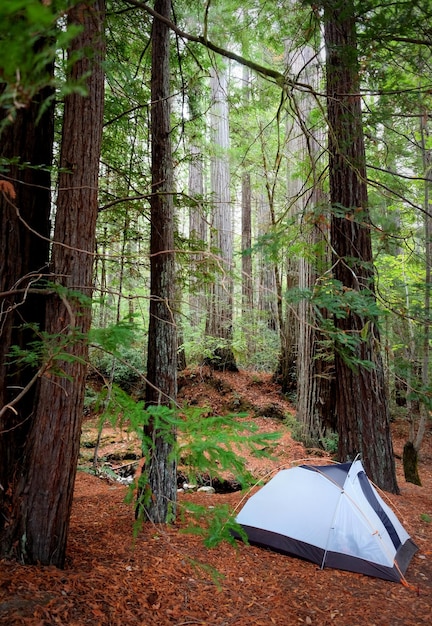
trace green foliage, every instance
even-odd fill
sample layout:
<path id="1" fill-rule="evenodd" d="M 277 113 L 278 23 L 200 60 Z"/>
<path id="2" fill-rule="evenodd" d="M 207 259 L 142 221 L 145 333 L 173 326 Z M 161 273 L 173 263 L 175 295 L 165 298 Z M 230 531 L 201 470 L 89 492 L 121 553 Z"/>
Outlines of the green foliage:
<path id="1" fill-rule="evenodd" d="M 432 517 L 428 514 L 420 514 L 420 520 L 428 524 L 432 522 Z"/>
<path id="2" fill-rule="evenodd" d="M 247 446 L 262 453 L 262 448 L 271 449 L 271 445 L 279 438 L 279 433 L 260 434 L 255 424 L 245 420 L 245 416 L 237 415 L 204 417 L 205 410 L 198 408 L 187 408 L 180 412 L 166 406 L 151 406 L 144 410 L 140 402 L 132 411 L 126 400 L 124 406 L 132 427 L 142 439 L 143 455 L 148 458 L 152 455 L 155 446 L 153 439 L 145 435 L 146 427 L 151 423 L 152 430 L 172 448 L 172 454 L 178 463 L 186 467 L 192 481 L 196 480 L 197 476 L 205 474 L 211 478 L 222 478 L 222 473 L 231 472 L 242 486 L 251 486 L 255 481 L 246 468 L 245 461 L 238 452 L 239 446 Z M 203 536 L 206 547 L 214 547 L 221 541 L 234 542 L 233 532 L 245 540 L 245 535 L 234 519 L 227 507 L 217 507 L 211 510 L 188 503 L 185 507 L 183 514 L 187 511 L 192 515 L 193 520 L 187 527 L 186 531 Z M 139 477 L 138 489 L 140 496 L 137 506 L 137 522 L 134 533 L 138 533 L 145 516 L 141 514 L 148 505 L 152 496 L 145 471 Z M 133 504 L 135 491 L 132 486 L 127 494 L 127 501 Z"/>
<path id="3" fill-rule="evenodd" d="M 187 466 L 189 474 L 193 477 L 200 474 L 209 474 L 211 478 L 222 478 L 222 474 L 226 471 L 233 473 L 236 481 L 243 486 L 253 484 L 254 480 L 246 468 L 245 461 L 240 455 L 239 450 L 240 446 L 246 446 L 251 450 L 258 450 L 269 447 L 280 437 L 279 433 L 271 433 L 263 434 L 258 432 L 258 428 L 253 421 L 247 421 L 245 415 L 237 415 L 203 417 L 203 409 L 191 407 L 185 410 L 178 426 L 177 451 L 178 459 Z"/>
<path id="4" fill-rule="evenodd" d="M 347 288 L 339 281 L 331 278 L 323 278 L 314 288 L 312 292 L 309 292 L 311 301 L 318 313 L 324 310 L 333 316 L 338 319 L 346 319 L 349 315 L 354 314 L 366 320 L 373 318 L 377 318 L 381 313 L 376 303 L 373 293 L 366 289 L 358 290 Z M 299 293 L 308 297 L 308 291 L 306 290 Z"/>
<path id="5" fill-rule="evenodd" d="M 99 400 L 99 392 L 92 387 L 87 385 L 85 389 L 84 402 L 84 413 L 88 414 L 95 411 L 95 407 Z"/>
<path id="6" fill-rule="evenodd" d="M 338 448 L 338 442 L 339 438 L 337 433 L 331 433 L 326 436 L 320 439 L 320 442 L 325 450 L 331 454 L 335 454 L 337 452 Z"/>
<path id="7" fill-rule="evenodd" d="M 284 425 L 291 433 L 293 440 L 298 441 L 304 443 L 304 432 L 303 425 L 298 421 L 294 415 L 288 414 L 284 420 Z"/>
<path id="8" fill-rule="evenodd" d="M 188 361 L 193 364 L 199 364 L 208 359 L 217 360 L 218 358 L 216 354 L 218 350 L 222 350 L 228 347 L 232 346 L 232 342 L 230 342 L 226 339 L 205 334 L 203 326 L 197 326 L 193 327 L 188 327 L 184 329 L 184 342 L 181 347 L 186 351 Z"/>
<path id="9" fill-rule="evenodd" d="M 249 369 L 262 372 L 276 372 L 280 349 L 280 340 L 279 333 L 273 329 L 269 328 L 268 319 L 268 314 L 264 312 L 254 311 L 249 314 L 246 313 L 240 318 L 235 321 L 233 329 L 234 336 L 233 349 L 237 363 L 240 368 Z"/>
<path id="10" fill-rule="evenodd" d="M 203 540 L 204 545 L 208 548 L 216 548 L 222 541 L 226 541 L 232 545 L 236 545 L 236 537 L 240 538 L 247 544 L 247 536 L 244 530 L 235 520 L 235 515 L 229 505 L 220 505 L 210 509 L 205 506 L 196 504 L 190 501 L 184 503 L 184 512 L 187 512 L 191 518 L 187 526 L 181 531 L 200 536 Z"/>
<path id="11" fill-rule="evenodd" d="M 27 324 L 22 326 L 23 332 L 30 332 L 35 339 L 27 341 L 24 348 L 18 345 L 12 345 L 8 355 L 8 364 L 13 365 L 17 368 L 25 368 L 29 367 L 42 370 L 56 376 L 66 376 L 63 368 L 63 364 L 81 360 L 78 356 L 71 354 L 70 349 L 72 345 L 82 342 L 85 338 L 85 335 L 77 329 L 69 329 L 69 333 L 50 334 L 45 331 L 41 331 L 35 324 Z"/>
<path id="12" fill-rule="evenodd" d="M 112 354 L 120 356 L 120 351 L 122 347 L 130 345 L 135 341 L 138 331 L 138 326 L 129 321 L 122 321 L 103 328 L 92 328 L 89 335 L 89 341 L 96 347 L 103 349 Z"/>
<path id="13" fill-rule="evenodd" d="M 92 366 L 105 378 L 112 381 L 124 390 L 129 392 L 142 385 L 145 372 L 145 347 L 139 339 L 142 329 L 135 323 L 128 321 L 124 321 L 102 328 L 94 328 L 90 330 L 89 339 L 91 344 L 90 357 Z"/>
<path id="14" fill-rule="evenodd" d="M 280 437 L 278 433 L 259 434 L 258 427 L 251 421 L 247 421 L 244 415 L 212 416 L 204 418 L 205 409 L 192 407 L 183 409 L 181 413 L 164 405 L 152 406 L 142 410 L 139 402 L 137 408 L 131 412 L 128 408 L 128 417 L 131 421 L 131 426 L 142 438 L 143 456 L 151 455 L 154 444 L 153 440 L 145 435 L 145 427 L 151 424 L 153 430 L 172 447 L 172 454 L 182 466 L 186 466 L 188 473 L 194 481 L 198 475 L 206 474 L 213 478 L 223 478 L 223 473 L 228 471 L 234 474 L 236 481 L 245 486 L 253 484 L 254 480 L 246 468 L 245 463 L 238 450 L 242 446 L 247 446 L 251 451 L 269 447 Z"/>
<path id="15" fill-rule="evenodd" d="M 137 490 L 138 496 L 135 503 L 135 515 L 136 519 L 134 527 L 134 536 L 136 537 L 141 529 L 143 524 L 147 517 L 145 512 L 149 509 L 152 499 L 152 492 L 149 483 L 147 472 L 144 470 L 141 474 L 138 480 Z M 130 496 L 126 498 L 126 502 L 132 502 L 132 497 Z M 134 494 L 136 490 L 132 489 L 129 490 L 130 494 Z"/>
<path id="16" fill-rule="evenodd" d="M 222 338 L 212 336 L 205 333 L 204 324 L 193 326 L 186 323 L 183 327 L 183 343 L 180 349 L 185 349 L 189 365 L 198 365 L 207 359 L 217 359 L 217 351 L 230 346 L 239 367 L 259 371 L 276 371 L 280 347 L 280 341 L 279 334 L 268 326 L 268 315 L 264 312 L 254 311 L 235 319 L 233 326 L 233 339 L 229 341 Z"/>
<path id="17" fill-rule="evenodd" d="M 359 349 L 362 343 L 367 339 L 370 332 L 371 322 L 376 322 L 382 314 L 375 300 L 373 293 L 366 289 L 360 291 L 343 287 L 341 282 L 331 278 L 324 277 L 311 289 L 302 289 L 294 288 L 288 291 L 286 295 L 287 300 L 290 304 L 299 302 L 304 299 L 311 303 L 314 309 L 320 332 L 323 338 L 319 340 L 319 347 L 318 358 L 326 359 L 336 351 L 340 354 L 348 366 L 356 371 L 359 366 L 368 369 L 374 368 L 373 362 L 359 358 Z M 335 320 L 342 320 L 347 319 L 351 316 L 357 316 L 363 325 L 360 329 L 354 327 L 344 330 L 337 327 Z"/>
<path id="18" fill-rule="evenodd" d="M 0 105 L 7 113 L 6 119 L 12 122 L 18 109 L 27 106 L 34 96 L 47 87 L 53 88 L 62 86 L 54 80 L 50 69 L 56 58 L 59 50 L 65 50 L 80 30 L 76 27 L 66 27 L 62 16 L 69 3 L 62 0 L 55 0 L 51 2 L 42 2 L 38 0 L 8 0 L 0 3 L 0 48 L 1 68 L 0 87 Z"/>
<path id="19" fill-rule="evenodd" d="M 151 430 L 158 433 L 158 438 L 163 439 L 167 444 L 173 448 L 173 457 L 176 453 L 175 446 L 177 438 L 177 430 L 181 427 L 182 421 L 176 410 L 164 405 L 153 405 L 144 409 L 141 416 L 141 421 L 138 427 L 138 433 L 142 438 L 142 450 L 144 456 L 151 456 L 154 451 L 155 442 L 152 438 L 145 435 L 146 427 L 151 426 Z"/>
<path id="20" fill-rule="evenodd" d="M 97 395 L 94 401 L 93 406 L 94 412 L 100 415 L 99 422 L 102 424 L 107 421 L 114 427 L 118 426 L 122 427 L 125 422 L 129 423 L 131 430 L 135 430 L 135 425 L 142 422 L 142 416 L 145 404 L 141 401 L 136 401 L 118 385 L 114 383 L 111 387 L 104 386 Z"/>

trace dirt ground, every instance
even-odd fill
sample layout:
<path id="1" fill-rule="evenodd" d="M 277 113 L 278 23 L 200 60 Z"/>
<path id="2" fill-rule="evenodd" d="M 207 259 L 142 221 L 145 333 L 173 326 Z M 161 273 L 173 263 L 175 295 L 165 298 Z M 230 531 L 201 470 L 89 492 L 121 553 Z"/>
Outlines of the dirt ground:
<path id="1" fill-rule="evenodd" d="M 396 422 L 393 431 L 400 496 L 383 494 L 419 547 L 407 571 L 405 585 L 331 569 L 320 570 L 316 565 L 254 546 L 221 544 L 216 548 L 207 550 L 199 536 L 183 533 L 189 516 L 180 514 L 173 526 L 146 525 L 134 540 L 133 533 L 134 516 L 132 506 L 125 503 L 126 486 L 79 472 L 77 477 L 66 568 L 61 571 L 51 567 L 23 566 L 13 562 L 0 561 L 0 625 L 61 626 L 179 626 L 194 625 L 217 626 L 292 626 L 302 624 L 321 626 L 410 626 L 430 624 L 432 613 L 432 437 L 430 426 L 425 438 L 420 467 L 423 486 L 419 487 L 404 482 L 400 458 L 406 435 L 405 423 Z M 305 449 L 292 439 L 279 414 L 292 410 L 266 375 L 243 372 L 208 376 L 200 372 L 189 372 L 181 378 L 180 396 L 184 401 L 207 406 L 214 412 L 230 411 L 239 404 L 252 411 L 262 432 L 282 430 L 283 436 L 277 445 L 273 460 L 248 456 L 248 468 L 259 478 L 299 460 L 309 458 L 318 451 Z M 179 511 L 187 500 L 202 504 L 210 509 L 224 502 L 234 509 L 242 505 L 245 495 L 240 492 L 212 495 L 193 493 L 179 494 Z M 99 455 L 134 449 L 136 443 L 125 431 L 105 430 Z M 84 424 L 83 443 L 94 437 L 94 422 Z M 83 445 L 83 459 L 89 458 L 89 448 Z"/>

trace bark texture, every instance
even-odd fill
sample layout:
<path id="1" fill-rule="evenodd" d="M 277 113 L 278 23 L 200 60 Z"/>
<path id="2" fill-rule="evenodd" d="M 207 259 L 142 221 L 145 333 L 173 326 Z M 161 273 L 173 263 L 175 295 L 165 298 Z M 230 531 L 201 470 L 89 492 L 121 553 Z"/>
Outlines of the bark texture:
<path id="1" fill-rule="evenodd" d="M 219 257 L 217 261 L 221 271 L 212 287 L 212 292 L 206 327 L 206 334 L 221 340 L 221 345 L 214 350 L 213 356 L 205 360 L 213 369 L 236 371 L 237 367 L 232 349 L 233 295 L 232 261 L 233 247 L 232 216 L 230 186 L 230 172 L 227 152 L 229 147 L 229 127 L 227 93 L 227 76 L 225 71 L 221 71 L 211 68 L 210 78 L 212 97 L 211 122 L 211 130 L 215 151 L 211 160 L 211 186 L 213 198 L 212 244 L 218 251 Z"/>
<path id="2" fill-rule="evenodd" d="M 403 451 L 403 460 L 404 476 L 406 481 L 416 485 L 421 486 L 422 484 L 419 473 L 418 461 L 418 453 L 413 443 L 409 441 L 407 441 L 404 446 Z"/>
<path id="3" fill-rule="evenodd" d="M 60 567 L 64 565 L 75 475 L 79 451 L 86 369 L 87 350 L 86 335 L 90 326 L 95 234 L 98 205 L 97 191 L 103 112 L 104 77 L 101 63 L 104 53 L 103 35 L 104 13 L 104 0 L 97 0 L 90 5 L 81 3 L 68 11 L 68 20 L 83 27 L 80 33 L 73 41 L 69 53 L 84 50 L 84 55 L 73 65 L 71 78 L 77 80 L 89 74 L 86 80 L 88 97 L 73 93 L 65 98 L 60 164 L 61 169 L 51 262 L 51 279 L 55 284 L 55 292 L 48 298 L 46 310 L 47 352 L 47 369 L 40 380 L 39 396 L 25 445 L 21 470 L 16 477 L 10 535 L 21 561 L 31 563 L 52 564 Z"/>
<path id="4" fill-rule="evenodd" d="M 37 367 L 25 367 L 14 364 L 8 356 L 12 344 L 24 349 L 29 341 L 38 339 L 38 329 L 43 329 L 45 322 L 45 303 L 42 290 L 38 296 L 36 289 L 44 286 L 43 280 L 48 270 L 49 250 L 49 218 L 51 205 L 50 172 L 36 166 L 51 166 L 54 131 L 53 105 L 49 106 L 39 118 L 41 104 L 52 95 L 51 90 L 45 89 L 37 95 L 27 107 L 18 109 L 16 119 L 4 128 L 0 138 L 0 153 L 3 160 L 12 160 L 0 177 L 0 293 L 10 293 L 0 300 L 0 437 L 0 555 L 7 556 L 13 549 L 15 530 L 15 521 L 12 517 L 15 483 L 21 471 L 28 435 L 32 422 L 38 386 L 37 380 L 17 402 L 18 395 L 25 390 L 37 373 Z M 21 163 L 37 167 L 21 167 Z"/>
<path id="5" fill-rule="evenodd" d="M 252 263 L 252 255 L 250 252 L 252 245 L 252 198 L 251 175 L 247 165 L 242 173 L 241 192 L 241 238 L 242 260 L 242 314 L 245 315 L 253 311 L 254 305 L 253 274 Z M 251 98 L 250 91 L 250 75 L 248 67 L 243 67 L 243 74 L 242 78 L 243 82 L 244 96 L 245 105 L 249 107 Z M 251 343 L 250 338 L 247 344 Z"/>
<path id="6" fill-rule="evenodd" d="M 394 493 L 398 493 L 390 429 L 388 402 L 379 341 L 379 332 L 375 317 L 367 311 L 367 301 L 372 306 L 375 301 L 373 265 L 366 179 L 366 166 L 363 134 L 354 9 L 352 2 L 324 2 L 327 87 L 327 106 L 329 130 L 329 151 L 330 197 L 332 207 L 331 236 L 333 254 L 334 278 L 340 283 L 340 295 L 343 299 L 350 292 L 361 293 L 365 298 L 364 314 L 347 306 L 344 317 L 334 320 L 339 333 L 335 347 L 336 405 L 339 439 L 338 455 L 341 461 L 353 459 L 360 454 L 369 477 L 382 488 Z M 347 352 L 344 337 L 361 338 L 356 348 Z M 361 360 L 373 364 L 373 369 L 362 365 Z"/>
<path id="7" fill-rule="evenodd" d="M 190 197 L 193 201 L 189 214 L 189 234 L 191 241 L 191 246 L 194 252 L 191 262 L 189 277 L 189 312 L 190 322 L 193 327 L 198 327 L 205 318 L 207 306 L 207 300 L 201 277 L 206 260 L 205 249 L 207 242 L 207 223 L 203 206 L 204 188 L 204 159 L 195 136 L 191 137 L 188 190 Z M 196 89 L 191 87 L 188 94 L 190 119 L 198 119 L 201 114 L 199 103 L 199 95 Z"/>
<path id="8" fill-rule="evenodd" d="M 319 272 L 330 268 L 330 254 L 327 247 L 323 245 L 329 234 L 327 230 L 328 211 L 325 207 L 325 195 L 321 183 L 322 163 L 322 147 L 325 143 L 323 126 L 317 126 L 311 115 L 316 105 L 315 99 L 310 92 L 301 92 L 292 96 L 291 106 L 294 113 L 288 127 L 288 193 L 292 213 L 299 223 L 299 239 L 303 242 L 305 251 L 297 261 L 298 277 L 298 286 L 301 291 L 314 289 L 319 280 Z M 317 312 L 309 300 L 303 297 L 296 307 L 297 340 L 296 363 L 297 418 L 301 425 L 301 435 L 306 445 L 325 445 L 325 441 L 336 431 L 336 425 L 333 419 L 332 405 L 334 377 L 332 360 L 328 350 L 323 353 Z M 287 65 L 291 74 L 318 91 L 322 82 L 322 68 L 315 50 L 310 46 L 287 50 Z M 298 163 L 304 164 L 304 174 L 299 176 Z M 306 252 L 310 247 L 314 250 L 313 254 Z M 319 315 L 325 316 L 325 312 L 320 310 Z M 319 256 L 318 248 L 324 250 Z"/>
<path id="9" fill-rule="evenodd" d="M 152 147 L 152 178 L 150 259 L 151 281 L 150 312 L 148 340 L 146 407 L 160 405 L 173 406 L 176 400 L 177 386 L 177 337 L 173 303 L 175 292 L 174 224 L 173 181 L 173 171 L 170 132 L 170 30 L 163 22 L 154 19 L 152 32 L 151 125 Z M 142 476 L 147 482 L 140 491 L 137 515 L 144 515 L 155 524 L 167 522 L 169 514 L 175 512 L 176 494 L 176 462 L 172 455 L 172 442 L 158 426 L 153 419 L 144 430 L 150 444 Z M 169 19 L 171 13 L 171 0 L 156 0 L 155 11 Z"/>

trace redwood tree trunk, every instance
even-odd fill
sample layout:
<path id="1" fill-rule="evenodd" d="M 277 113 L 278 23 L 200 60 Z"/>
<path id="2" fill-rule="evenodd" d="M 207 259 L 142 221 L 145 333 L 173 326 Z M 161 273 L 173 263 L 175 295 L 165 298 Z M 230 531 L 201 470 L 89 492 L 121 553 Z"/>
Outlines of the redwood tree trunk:
<path id="1" fill-rule="evenodd" d="M 252 256 L 251 252 L 252 242 L 252 201 L 251 174 L 247 165 L 242 173 L 241 194 L 241 219 L 242 233 L 241 238 L 242 260 L 242 277 L 241 281 L 242 289 L 242 314 L 246 315 L 246 319 L 252 319 L 254 300 L 252 268 Z M 249 69 L 243 66 L 243 84 L 245 105 L 249 107 L 250 99 L 250 82 Z M 253 338 L 248 336 L 247 340 L 249 348 L 253 349 Z"/>
<path id="2" fill-rule="evenodd" d="M 35 398 L 37 394 L 37 383 L 31 386 L 20 401 L 15 403 L 19 392 L 27 386 L 35 375 L 37 368 L 15 366 L 7 356 L 13 344 L 24 349 L 28 341 L 38 339 L 37 334 L 24 325 L 31 324 L 44 329 L 45 307 L 43 295 L 25 292 L 30 287 L 35 290 L 41 285 L 48 268 L 49 252 L 49 218 L 51 205 L 50 172 L 32 167 L 20 167 L 20 163 L 35 166 L 51 166 L 54 131 L 53 105 L 49 106 L 37 121 L 42 103 L 52 96 L 51 90 L 47 89 L 39 93 L 27 107 L 18 109 L 15 121 L 5 127 L 0 138 L 0 155 L 5 161 L 14 159 L 0 178 L 0 183 L 11 185 L 8 194 L 3 187 L 0 197 L 0 292 L 5 293 L 18 288 L 21 292 L 1 299 L 0 323 L 0 556 L 11 553 L 14 540 L 14 530 L 10 515 L 14 496 L 15 480 L 21 470 L 27 437 L 31 424 Z M 11 402 L 14 408 L 5 408 Z"/>
<path id="3" fill-rule="evenodd" d="M 233 328 L 233 289 L 232 266 L 233 244 L 231 199 L 230 188 L 230 173 L 228 157 L 229 139 L 229 128 L 226 72 L 212 68 L 210 73 L 211 93 L 212 91 L 211 127 L 212 137 L 217 153 L 212 156 L 211 163 L 211 185 L 213 197 L 212 245 L 218 249 L 221 272 L 212 286 L 212 292 L 206 327 L 206 334 L 220 340 L 220 345 L 213 352 L 213 356 L 205 360 L 214 369 L 222 370 L 237 371 L 237 366 L 232 348 Z"/>
<path id="4" fill-rule="evenodd" d="M 175 292 L 174 224 L 173 181 L 173 172 L 170 133 L 170 31 L 166 25 L 155 18 L 152 31 L 151 126 L 152 148 L 152 180 L 150 257 L 151 287 L 148 344 L 146 402 L 147 407 L 161 405 L 171 406 L 175 403 L 177 387 L 177 338 L 173 304 Z M 176 462 L 172 455 L 172 439 L 166 437 L 153 419 L 144 430 L 150 444 L 146 451 L 146 461 L 143 472 L 142 487 L 139 494 L 137 514 L 157 523 L 167 522 L 169 513 L 175 513 L 176 493 Z M 171 0 L 156 0 L 155 11 L 167 18 L 171 17 Z"/>
<path id="5" fill-rule="evenodd" d="M 316 217 L 319 207 L 323 207 L 326 199 L 321 180 L 322 169 L 322 147 L 325 143 L 324 128 L 317 126 L 312 114 L 316 103 L 311 92 L 299 92 L 293 101 L 296 114 L 288 129 L 288 193 L 293 214 L 296 214 L 300 228 L 299 236 L 305 245 L 313 247 L 315 251 L 313 263 L 305 254 L 298 259 L 298 284 L 300 291 L 313 290 L 319 276 L 317 268 L 330 268 L 330 246 L 324 245 L 329 235 L 324 231 L 327 215 Z M 296 359 L 296 400 L 297 418 L 302 427 L 301 434 L 306 445 L 325 445 L 325 441 L 335 432 L 334 413 L 332 404 L 334 399 L 333 387 L 334 383 L 331 353 L 327 350 L 323 354 L 322 337 L 318 329 L 319 322 L 317 313 L 309 300 L 305 298 L 299 301 L 296 312 L 298 323 Z M 322 65 L 313 46 L 304 45 L 301 49 L 287 47 L 287 64 L 291 74 L 318 92 L 322 81 Z M 294 174 L 298 162 L 308 164 L 307 179 Z M 315 221 L 321 218 L 319 229 Z M 319 248 L 323 250 L 320 255 Z"/>
<path id="6" fill-rule="evenodd" d="M 83 27 L 80 34 L 72 41 L 70 53 L 86 48 L 87 53 L 73 65 L 71 78 L 77 80 L 91 72 L 86 81 L 88 92 L 87 98 L 75 93 L 66 96 L 65 101 L 60 164 L 63 169 L 60 175 L 57 208 L 51 264 L 51 275 L 56 293 L 48 298 L 46 310 L 47 351 L 49 368 L 41 379 L 38 399 L 25 445 L 22 467 L 14 487 L 9 533 L 15 541 L 14 548 L 22 562 L 48 564 L 62 567 L 64 563 L 81 429 L 86 370 L 87 347 L 86 338 L 91 319 L 92 271 L 95 246 L 95 234 L 98 205 L 97 190 L 103 111 L 104 78 L 101 62 L 104 50 L 103 39 L 104 0 L 97 0 L 90 5 L 81 4 L 69 10 L 68 16 L 70 21 Z"/>
<path id="7" fill-rule="evenodd" d="M 344 0 L 339 2 L 324 2 L 327 85 L 327 106 L 329 130 L 329 151 L 330 197 L 332 207 L 331 238 L 333 253 L 334 277 L 339 282 L 341 296 L 353 290 L 365 297 L 364 314 L 347 307 L 345 317 L 334 320 L 341 339 L 350 336 L 359 340 L 357 347 L 347 354 L 343 344 L 336 339 L 335 367 L 336 383 L 336 408 L 339 438 L 339 457 L 342 461 L 353 459 L 360 454 L 366 470 L 372 480 L 382 488 L 394 493 L 398 493 L 391 437 L 387 394 L 379 343 L 379 332 L 374 315 L 365 310 L 375 304 L 373 265 L 366 179 L 365 151 L 363 134 L 354 10 L 351 1 Z M 362 360 L 373 364 L 372 368 L 362 365 Z"/>
<path id="8" fill-rule="evenodd" d="M 202 280 L 200 276 L 205 260 L 205 248 L 207 241 L 207 223 L 204 213 L 203 201 L 204 191 L 204 160 L 198 143 L 193 135 L 191 138 L 189 171 L 188 192 L 194 203 L 190 208 L 189 217 L 189 235 L 192 241 L 192 249 L 196 251 L 191 260 L 191 265 L 189 275 L 189 313 L 191 326 L 198 327 L 205 318 L 207 300 Z M 200 117 L 199 95 L 196 88 L 190 87 L 188 97 L 190 118 L 194 120 Z"/>

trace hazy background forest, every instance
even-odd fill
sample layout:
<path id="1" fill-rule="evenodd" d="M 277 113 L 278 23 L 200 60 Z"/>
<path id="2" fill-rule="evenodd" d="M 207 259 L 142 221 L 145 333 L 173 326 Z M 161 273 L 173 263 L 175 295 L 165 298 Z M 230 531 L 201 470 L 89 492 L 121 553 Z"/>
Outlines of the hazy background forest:
<path id="1" fill-rule="evenodd" d="M 177 370 L 196 367 L 271 372 L 297 409 L 297 436 L 309 445 L 337 447 L 341 461 L 362 453 L 369 473 L 380 486 L 397 493 L 389 430 L 390 420 L 403 417 L 410 422 L 409 448 L 414 462 L 411 479 L 417 480 L 415 464 L 430 411 L 431 166 L 432 148 L 430 135 L 431 71 L 430 2 L 327 1 L 320 3 L 260 0 L 205 2 L 112 0 L 84 3 L 61 0 L 8 0 L 0 7 L 0 193 L 2 260 L 0 271 L 2 345 L 0 355 L 0 488 L 2 553 L 18 550 L 24 560 L 63 564 L 83 411 L 102 404 L 108 413 L 149 409 L 162 406 L 168 413 L 152 410 L 143 421 L 144 440 L 155 445 L 157 462 L 143 473 L 153 493 L 163 492 L 163 504 L 141 499 L 136 513 L 161 521 L 167 518 L 174 487 L 175 463 L 172 458 Z M 100 395 L 85 379 L 103 381 Z M 141 497 L 146 497 L 146 481 L 141 482 Z"/>

